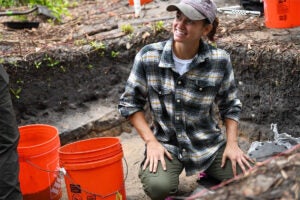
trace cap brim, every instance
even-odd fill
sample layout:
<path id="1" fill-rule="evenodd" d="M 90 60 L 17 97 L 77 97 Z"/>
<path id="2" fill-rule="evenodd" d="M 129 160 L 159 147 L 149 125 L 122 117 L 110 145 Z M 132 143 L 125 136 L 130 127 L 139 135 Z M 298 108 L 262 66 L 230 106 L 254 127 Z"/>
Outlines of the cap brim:
<path id="1" fill-rule="evenodd" d="M 207 18 L 201 14 L 201 13 L 191 6 L 187 4 L 177 3 L 179 4 L 172 4 L 166 7 L 167 11 L 175 11 L 179 10 L 180 11 L 187 17 L 192 20 L 202 20 Z"/>

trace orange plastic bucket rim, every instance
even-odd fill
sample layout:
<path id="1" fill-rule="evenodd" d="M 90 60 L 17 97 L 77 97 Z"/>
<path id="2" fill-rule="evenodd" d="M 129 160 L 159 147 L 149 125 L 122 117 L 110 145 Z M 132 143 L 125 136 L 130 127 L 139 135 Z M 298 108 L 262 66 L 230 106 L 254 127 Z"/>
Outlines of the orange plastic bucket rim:
<path id="1" fill-rule="evenodd" d="M 21 126 L 19 127 L 20 137 L 19 143 L 17 149 L 20 158 L 21 157 L 25 157 L 30 158 L 38 156 L 42 156 L 46 154 L 53 149 L 59 148 L 60 146 L 60 142 L 57 128 L 53 126 L 45 124 L 29 124 L 31 125 L 27 125 Z M 30 139 L 34 137 L 34 140 Z M 47 132 L 47 134 L 44 133 Z"/>
<path id="2" fill-rule="evenodd" d="M 82 162 L 74 163 L 65 163 L 61 166 L 64 168 L 68 171 L 71 170 L 83 170 L 88 169 L 99 168 L 104 166 L 109 165 L 115 162 L 122 160 L 123 156 L 123 152 L 121 152 L 109 158 L 97 160 L 96 161 L 88 162 L 80 163 Z"/>
<path id="3" fill-rule="evenodd" d="M 59 149 L 59 153 L 63 154 L 64 155 L 71 155 L 78 154 L 91 153 L 99 151 L 105 151 L 106 149 L 110 149 L 116 146 L 120 145 L 120 139 L 115 137 L 99 137 L 97 138 L 93 138 L 77 141 L 63 146 Z M 99 145 L 102 146 L 98 148 L 92 145 Z"/>
<path id="4" fill-rule="evenodd" d="M 117 154 L 121 152 L 122 152 L 122 147 L 120 141 L 120 139 L 115 137 L 100 137 L 98 138 L 93 138 L 79 141 L 68 144 L 61 147 L 60 147 L 58 151 L 60 156 L 60 162 L 63 163 L 67 163 L 88 162 L 106 158 Z"/>
<path id="5" fill-rule="evenodd" d="M 109 153 L 96 155 L 87 155 L 86 157 L 78 159 L 78 157 L 74 156 L 75 157 L 68 156 L 70 157 L 64 157 L 60 156 L 60 164 L 62 165 L 66 164 L 70 164 L 75 163 L 73 164 L 79 163 L 94 162 L 94 161 L 106 159 L 116 155 L 120 153 L 122 153 L 122 149 L 118 149 L 120 150 L 113 151 Z"/>

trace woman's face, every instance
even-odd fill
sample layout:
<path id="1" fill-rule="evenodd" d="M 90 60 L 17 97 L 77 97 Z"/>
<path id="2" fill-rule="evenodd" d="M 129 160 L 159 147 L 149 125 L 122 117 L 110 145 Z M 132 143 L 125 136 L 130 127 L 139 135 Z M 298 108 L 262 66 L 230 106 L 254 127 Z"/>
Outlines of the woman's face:
<path id="1" fill-rule="evenodd" d="M 191 20 L 184 15 L 184 14 L 179 11 L 177 11 L 176 16 L 173 22 L 172 28 L 174 39 L 176 42 L 180 42 L 189 44 L 190 43 L 194 43 L 198 44 L 200 39 L 202 36 L 206 36 L 210 31 L 211 30 L 211 26 L 206 24 L 204 20 Z"/>

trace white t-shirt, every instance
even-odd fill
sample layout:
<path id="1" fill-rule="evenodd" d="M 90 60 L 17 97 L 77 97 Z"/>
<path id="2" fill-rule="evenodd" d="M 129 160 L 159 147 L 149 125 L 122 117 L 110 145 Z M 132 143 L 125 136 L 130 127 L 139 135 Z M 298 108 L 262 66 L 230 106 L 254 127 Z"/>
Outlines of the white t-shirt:
<path id="1" fill-rule="evenodd" d="M 175 66 L 175 71 L 179 73 L 181 75 L 182 75 L 186 72 L 188 71 L 188 67 L 191 63 L 193 59 L 194 58 L 190 59 L 181 59 L 177 57 L 176 56 L 173 51 L 172 55 L 173 53 L 173 57 Z"/>

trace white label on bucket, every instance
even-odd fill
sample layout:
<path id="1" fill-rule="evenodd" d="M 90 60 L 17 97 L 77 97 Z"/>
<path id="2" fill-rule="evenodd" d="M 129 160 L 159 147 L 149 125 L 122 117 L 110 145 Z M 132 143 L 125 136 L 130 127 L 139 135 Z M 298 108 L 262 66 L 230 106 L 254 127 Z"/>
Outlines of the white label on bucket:
<path id="1" fill-rule="evenodd" d="M 49 173 L 49 179 L 51 179 L 50 177 L 51 175 L 54 179 L 54 181 L 55 182 L 51 183 L 50 190 L 50 200 L 55 199 L 57 199 L 57 197 L 61 192 L 61 180 L 63 177 L 59 172 L 57 173 Z M 49 170 L 51 168 L 50 165 L 56 165 L 56 170 L 54 171 L 59 171 L 58 161 L 54 162 L 53 162 L 48 165 Z"/>
<path id="2" fill-rule="evenodd" d="M 53 185 L 51 186 L 50 191 L 51 199 L 54 199 L 55 197 L 56 196 L 60 193 L 61 189 L 61 177 L 58 175 L 56 178 L 56 179 Z"/>

